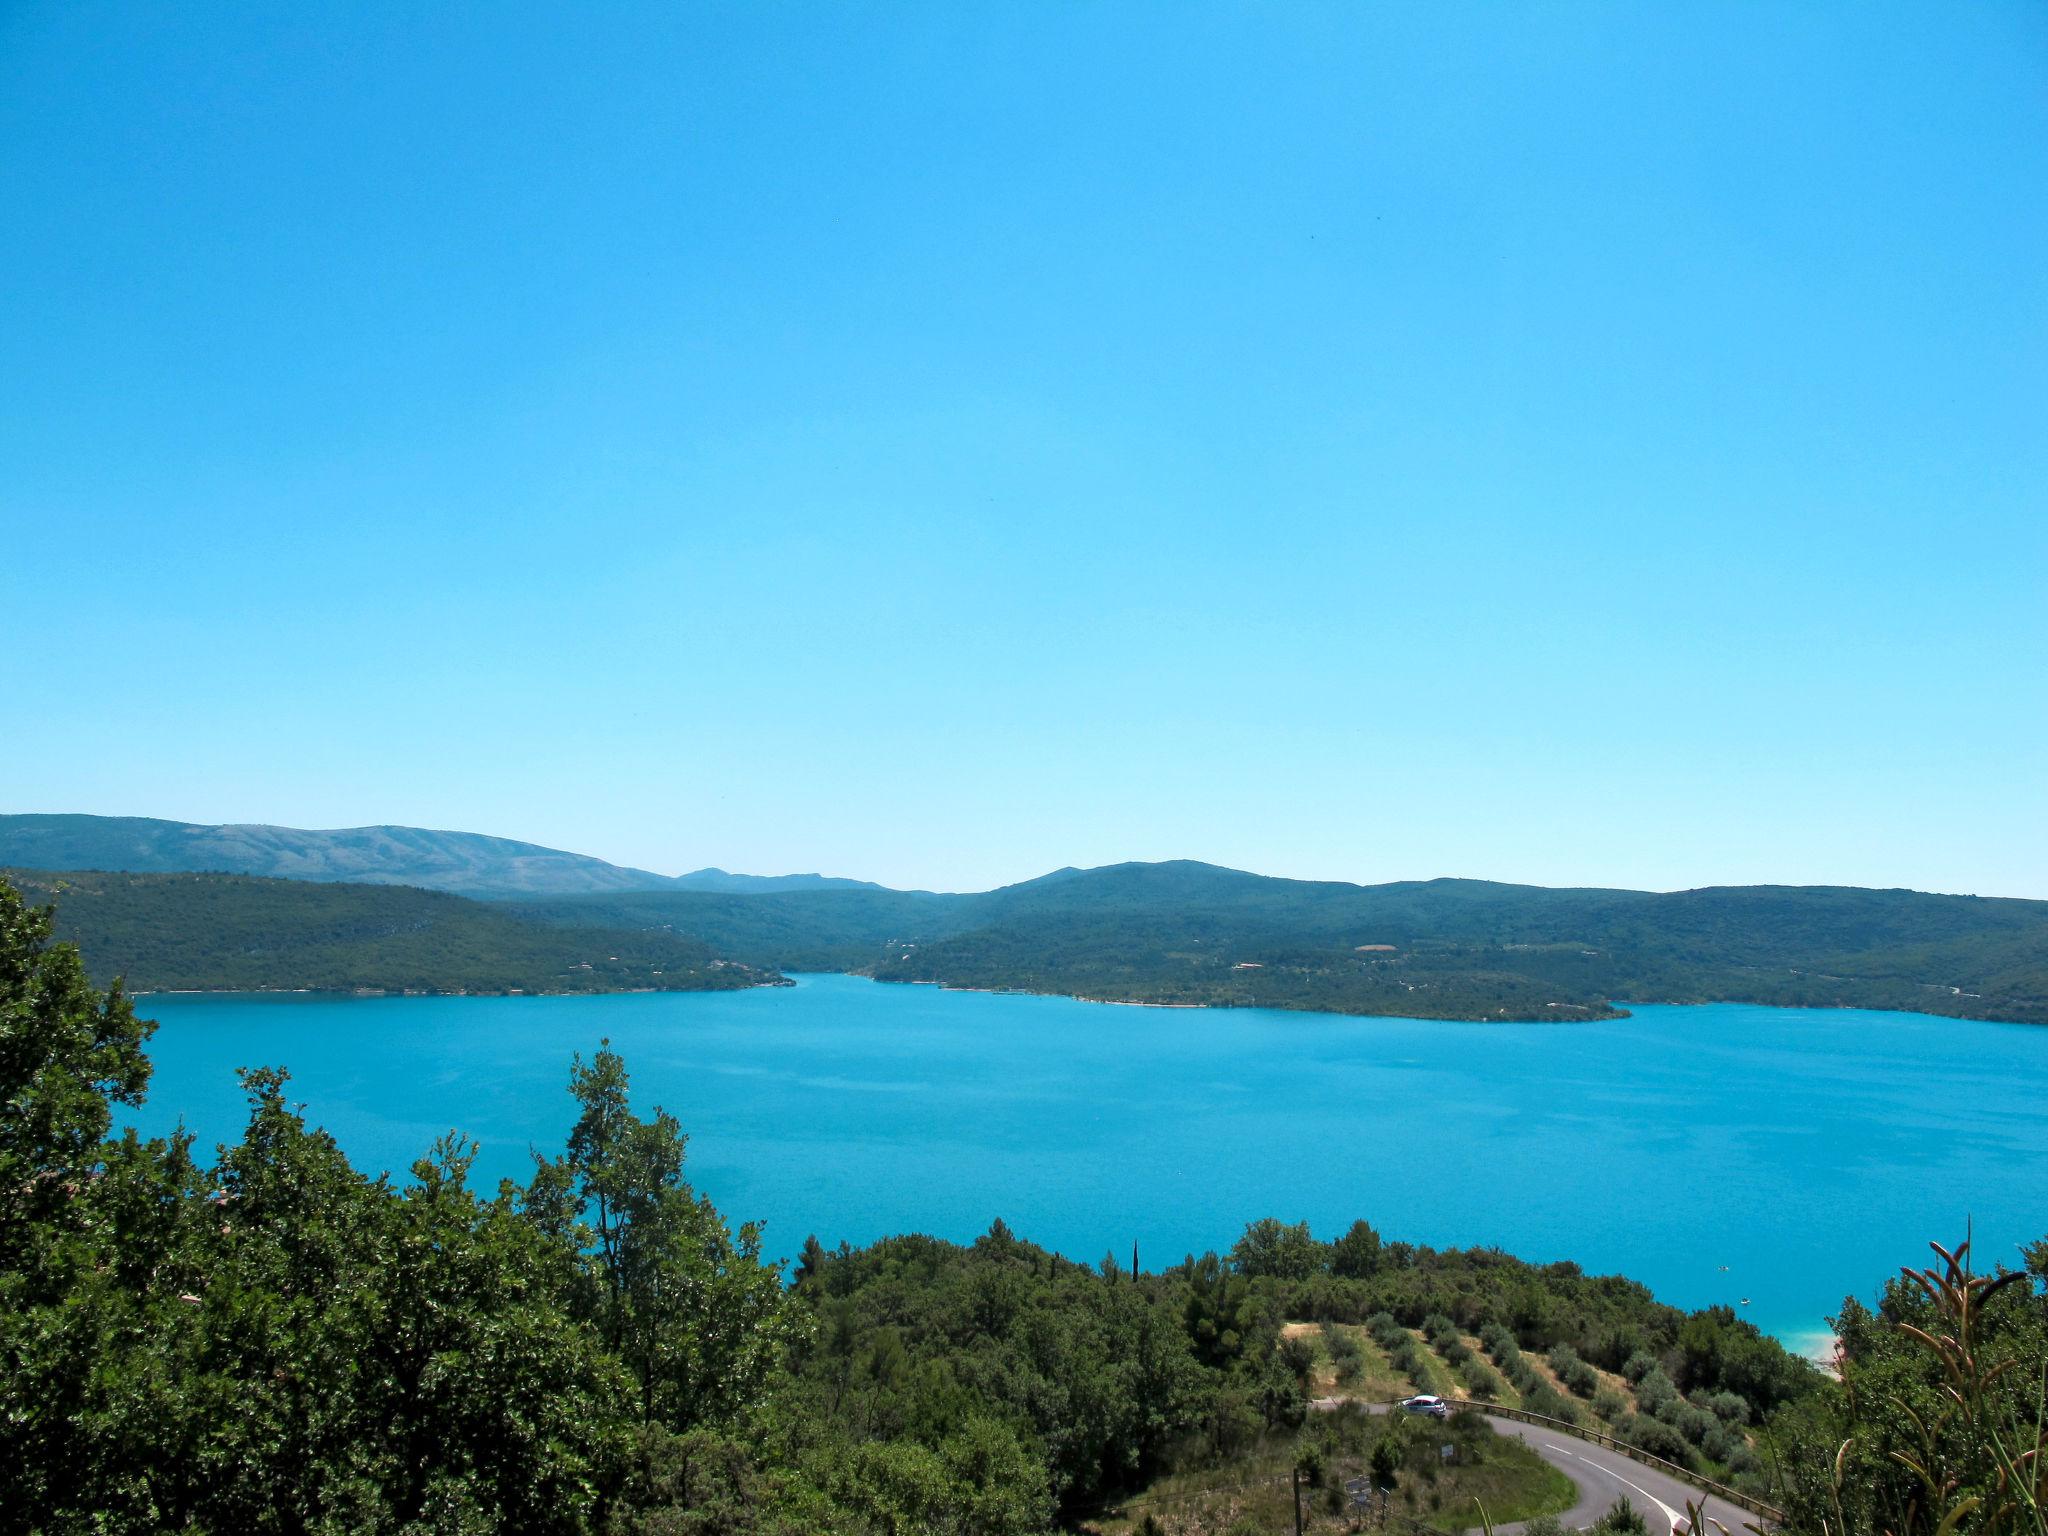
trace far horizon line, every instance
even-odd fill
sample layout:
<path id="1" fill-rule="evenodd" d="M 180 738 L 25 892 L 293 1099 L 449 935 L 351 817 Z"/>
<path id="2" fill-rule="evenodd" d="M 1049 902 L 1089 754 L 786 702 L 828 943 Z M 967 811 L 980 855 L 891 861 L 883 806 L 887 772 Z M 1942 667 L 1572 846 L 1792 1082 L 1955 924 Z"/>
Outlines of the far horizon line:
<path id="1" fill-rule="evenodd" d="M 826 874 L 822 869 L 764 874 L 717 864 L 705 864 L 675 873 L 522 837 L 455 827 L 436 827 L 406 822 L 371 822 L 345 826 L 313 827 L 268 821 L 186 821 L 175 817 L 70 810 L 0 812 L 0 816 L 81 816 L 104 820 L 153 821 L 175 826 L 322 833 L 404 831 L 489 839 L 599 863 L 618 870 L 672 881 L 706 874 L 759 880 L 810 879 L 841 881 L 905 895 L 960 896 L 988 894 L 1068 872 L 1089 873 L 1131 866 L 1193 865 L 1256 878 L 1367 889 L 1386 886 L 1458 882 L 1561 891 L 1609 891 L 1651 895 L 1675 895 L 1714 890 L 1752 889 L 1897 891 L 1977 900 L 2048 901 L 2048 896 L 1929 889 L 1905 884 L 1873 885 L 1844 881 L 1726 880 L 1662 887 L 1591 882 L 1559 883 L 1476 875 L 1398 876 L 1375 880 L 1309 875 L 1280 874 L 1189 856 L 1111 859 L 1097 864 L 1061 863 L 1032 874 L 974 889 L 889 884 L 863 875 Z"/>

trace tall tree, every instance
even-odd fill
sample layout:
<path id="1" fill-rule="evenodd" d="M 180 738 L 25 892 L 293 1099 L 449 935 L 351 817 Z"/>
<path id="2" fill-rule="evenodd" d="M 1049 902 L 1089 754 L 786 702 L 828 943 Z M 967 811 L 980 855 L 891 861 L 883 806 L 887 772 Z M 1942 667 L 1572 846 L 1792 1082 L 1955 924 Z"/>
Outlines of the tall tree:
<path id="1" fill-rule="evenodd" d="M 528 1193 L 537 1221 L 557 1227 L 567 1218 L 590 1222 L 586 1266 L 596 1280 L 597 1321 L 608 1344 L 630 1367 L 638 1384 L 642 1419 L 676 1429 L 736 1423 L 760 1401 L 792 1337 L 794 1317 L 784 1297 L 779 1266 L 764 1261 L 758 1223 L 731 1231 L 710 1201 L 695 1194 L 683 1175 L 687 1139 L 674 1117 L 657 1107 L 650 1120 L 632 1113 L 625 1065 L 606 1040 L 589 1064 L 575 1059 L 570 1088 L 581 1109 L 563 1158 L 542 1164 Z"/>

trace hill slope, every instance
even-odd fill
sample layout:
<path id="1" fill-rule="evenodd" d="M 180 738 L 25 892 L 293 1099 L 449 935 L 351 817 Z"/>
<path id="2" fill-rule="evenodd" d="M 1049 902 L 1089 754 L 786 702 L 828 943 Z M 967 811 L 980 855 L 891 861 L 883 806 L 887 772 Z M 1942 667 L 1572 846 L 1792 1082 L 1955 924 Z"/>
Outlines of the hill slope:
<path id="1" fill-rule="evenodd" d="M 33 904 L 56 904 L 57 937 L 78 944 L 96 981 L 103 984 L 120 974 L 134 990 L 378 989 L 441 992 L 584 992 L 630 990 L 722 990 L 777 981 L 774 974 L 724 962 L 698 941 L 644 929 L 568 928 L 531 921 L 515 909 L 407 887 L 313 883 L 219 874 L 62 873 L 34 870 L 0 870 Z"/>
<path id="2" fill-rule="evenodd" d="M 1529 887 L 1459 879 L 1362 886 L 1283 880 L 1184 861 L 1067 871 L 983 894 L 950 896 L 852 890 L 725 896 L 664 891 L 560 900 L 535 910 L 550 921 L 657 927 L 702 938 L 733 958 L 784 969 L 858 969 L 886 979 L 1039 991 L 1121 1000 L 1301 1008 L 1425 1017 L 1555 1019 L 1611 1014 L 1610 1001 L 1731 1001 L 1904 1009 L 2019 1022 L 2048 1022 L 2048 903 L 1842 888 L 1744 887 L 1669 893 Z"/>
<path id="3" fill-rule="evenodd" d="M 1273 880 L 1199 865 L 1121 865 L 1058 881 L 989 893 L 976 925 L 893 951 L 874 968 L 880 978 L 1055 991 L 1156 1002 L 1207 1002 L 1467 1018 L 1570 1018 L 1607 1013 L 1609 1001 L 1728 1001 L 1905 1009 L 2020 1022 L 2048 1022 L 2048 903 L 1842 888 L 1745 887 L 1669 893 L 1552 889 L 1442 880 L 1367 887 Z"/>

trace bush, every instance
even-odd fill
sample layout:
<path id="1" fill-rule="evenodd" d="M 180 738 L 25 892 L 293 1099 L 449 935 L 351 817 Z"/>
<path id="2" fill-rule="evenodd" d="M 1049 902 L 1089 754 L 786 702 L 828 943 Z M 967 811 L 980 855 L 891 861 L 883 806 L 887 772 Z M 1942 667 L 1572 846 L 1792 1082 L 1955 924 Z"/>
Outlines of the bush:
<path id="1" fill-rule="evenodd" d="M 1282 1338 L 1278 1346 L 1277 1354 L 1283 1367 L 1299 1381 L 1307 1381 L 1312 1374 L 1317 1354 L 1306 1335 L 1292 1335 Z"/>
<path id="2" fill-rule="evenodd" d="M 1338 1381 L 1348 1383 L 1356 1380 L 1363 1372 L 1365 1362 L 1364 1349 L 1354 1334 L 1330 1324 L 1324 1324 L 1322 1332 Z"/>
<path id="3" fill-rule="evenodd" d="M 1654 1356 L 1645 1351 L 1638 1351 L 1628 1357 L 1620 1373 L 1633 1384 L 1639 1384 L 1652 1373 L 1660 1370 L 1659 1363 Z"/>
<path id="4" fill-rule="evenodd" d="M 1500 1395 L 1501 1379 L 1475 1355 L 1467 1349 L 1464 1359 L 1459 1362 L 1459 1371 L 1474 1396 L 1490 1401 L 1497 1400 Z"/>
<path id="5" fill-rule="evenodd" d="M 1316 1440 L 1310 1440 L 1302 1445 L 1298 1451 L 1295 1466 L 1303 1482 L 1311 1488 L 1321 1487 L 1327 1475 L 1328 1463 L 1328 1453 L 1324 1446 Z"/>
<path id="6" fill-rule="evenodd" d="M 1612 1389 L 1603 1388 L 1592 1397 L 1591 1404 L 1594 1412 L 1602 1419 L 1610 1423 L 1620 1420 L 1629 1410 L 1628 1402 L 1623 1395 Z"/>
<path id="7" fill-rule="evenodd" d="M 1647 1536 L 1647 1524 L 1642 1514 L 1634 1508 L 1629 1499 L 1625 1496 L 1619 1500 L 1588 1529 L 1597 1536 Z"/>
<path id="8" fill-rule="evenodd" d="M 1749 1403 L 1738 1394 L 1730 1391 L 1722 1391 L 1711 1395 L 1705 1405 L 1711 1411 L 1724 1423 L 1733 1426 L 1746 1426 L 1750 1421 Z"/>
<path id="9" fill-rule="evenodd" d="M 1637 1401 L 1645 1413 L 1661 1417 L 1661 1410 L 1670 1404 L 1682 1402 L 1675 1385 L 1661 1368 L 1654 1367 L 1637 1381 Z"/>
<path id="10" fill-rule="evenodd" d="M 1631 1415 L 1615 1428 L 1616 1438 L 1649 1454 L 1682 1465 L 1690 1464 L 1690 1449 L 1683 1436 L 1669 1426 L 1655 1419 L 1636 1414 Z"/>
<path id="11" fill-rule="evenodd" d="M 1567 1388 L 1578 1397 L 1591 1398 L 1599 1389 L 1598 1376 L 1592 1367 L 1583 1360 L 1571 1346 L 1561 1343 L 1550 1351 L 1548 1357 L 1549 1362 Z"/>

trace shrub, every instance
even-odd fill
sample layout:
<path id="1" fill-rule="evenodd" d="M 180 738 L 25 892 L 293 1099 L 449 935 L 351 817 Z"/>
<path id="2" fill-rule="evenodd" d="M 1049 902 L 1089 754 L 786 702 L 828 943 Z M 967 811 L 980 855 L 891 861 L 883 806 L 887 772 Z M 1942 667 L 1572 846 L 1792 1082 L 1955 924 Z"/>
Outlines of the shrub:
<path id="1" fill-rule="evenodd" d="M 1327 1475 L 1328 1454 L 1324 1446 L 1316 1440 L 1310 1440 L 1301 1446 L 1297 1455 L 1295 1466 L 1305 1484 L 1312 1488 L 1321 1487 Z"/>
<path id="2" fill-rule="evenodd" d="M 1750 1420 L 1749 1403 L 1738 1394 L 1730 1391 L 1723 1391 L 1711 1395 L 1705 1406 L 1726 1424 L 1733 1426 L 1746 1426 Z"/>
<path id="3" fill-rule="evenodd" d="M 1518 1383 L 1524 1408 L 1531 1412 L 1568 1422 L 1575 1421 L 1576 1415 L 1570 1402 L 1559 1394 L 1550 1384 L 1531 1372 L 1527 1386 Z"/>
<path id="4" fill-rule="evenodd" d="M 1353 1333 L 1325 1323 L 1322 1332 L 1338 1381 L 1347 1383 L 1354 1381 L 1362 1374 L 1365 1362 L 1363 1347 Z"/>
<path id="5" fill-rule="evenodd" d="M 1644 1351 L 1637 1351 L 1628 1357 L 1620 1373 L 1633 1384 L 1639 1384 L 1653 1372 L 1659 1371 L 1659 1364 L 1655 1357 Z"/>
<path id="6" fill-rule="evenodd" d="M 1290 1335 L 1281 1339 L 1278 1348 L 1279 1359 L 1288 1372 L 1298 1380 L 1306 1381 L 1313 1372 L 1316 1356 L 1313 1346 L 1305 1335 Z"/>
<path id="7" fill-rule="evenodd" d="M 1503 1382 L 1500 1377 L 1477 1356 L 1468 1351 L 1466 1357 L 1460 1365 L 1460 1371 L 1473 1393 L 1490 1401 L 1498 1399 Z"/>
<path id="8" fill-rule="evenodd" d="M 1647 1536 L 1647 1524 L 1642 1514 L 1634 1508 L 1629 1499 L 1624 1495 L 1589 1528 L 1597 1536 Z"/>
<path id="9" fill-rule="evenodd" d="M 1682 1402 L 1675 1385 L 1661 1368 L 1654 1367 L 1637 1381 L 1637 1400 L 1645 1413 L 1661 1417 L 1659 1410 L 1669 1404 Z"/>
<path id="10" fill-rule="evenodd" d="M 1594 1412 L 1602 1419 L 1611 1423 L 1618 1421 L 1629 1411 L 1628 1401 L 1620 1393 L 1611 1389 L 1604 1388 L 1593 1395 L 1591 1403 Z"/>
<path id="11" fill-rule="evenodd" d="M 1681 1465 L 1690 1461 L 1690 1450 L 1683 1436 L 1665 1423 L 1634 1413 L 1616 1427 L 1616 1436 L 1626 1443 L 1650 1454 Z"/>

